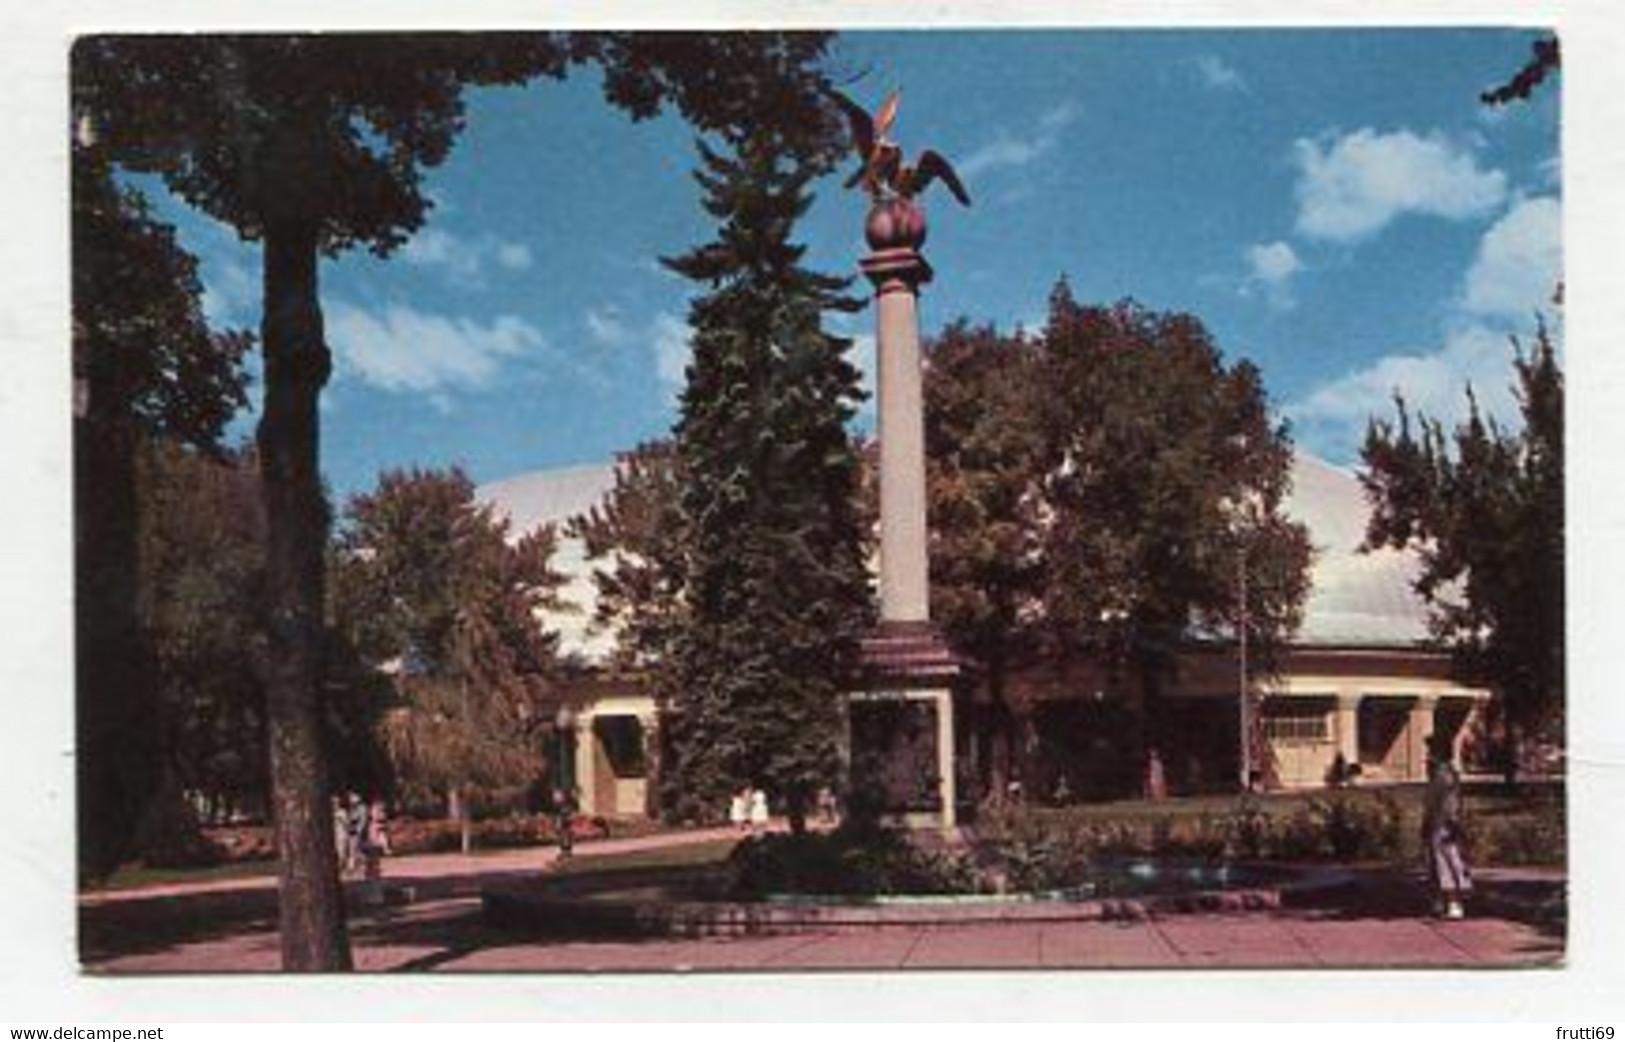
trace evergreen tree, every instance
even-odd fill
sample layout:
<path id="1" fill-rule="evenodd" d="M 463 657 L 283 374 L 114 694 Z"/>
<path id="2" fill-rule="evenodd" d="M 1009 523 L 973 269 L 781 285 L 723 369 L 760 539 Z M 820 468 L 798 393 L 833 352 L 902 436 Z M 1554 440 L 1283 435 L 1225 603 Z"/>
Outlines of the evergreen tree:
<path id="1" fill-rule="evenodd" d="M 1490 684 L 1506 728 L 1505 769 L 1510 781 L 1518 767 L 1521 736 L 1535 732 L 1557 732 L 1563 722 L 1565 673 L 1563 381 L 1550 331 L 1542 324 L 1527 355 L 1520 350 L 1515 363 L 1522 429 L 1514 433 L 1483 417 L 1469 387 L 1469 416 L 1449 435 L 1439 421 L 1411 412 L 1402 397 L 1396 398 L 1397 423 L 1373 420 L 1361 454 L 1368 470 L 1361 478 L 1374 508 L 1365 545 L 1413 549 L 1422 562 L 1415 590 L 1432 608 L 1433 637 L 1453 650 L 1458 674 L 1465 682 Z"/>
<path id="2" fill-rule="evenodd" d="M 682 531 L 681 498 L 684 481 L 673 442 L 663 440 L 644 444 L 617 460 L 613 489 L 585 515 L 571 519 L 566 532 L 584 541 L 587 559 L 603 563 L 592 572 L 598 593 L 594 623 L 616 633 L 613 665 L 626 670 L 649 670 L 666 658 L 685 617 L 681 594 L 686 566 L 683 542 L 676 536 Z"/>
<path id="3" fill-rule="evenodd" d="M 811 202 L 807 184 L 821 171 L 800 142 L 765 126 L 725 137 L 729 155 L 701 144 L 705 207 L 721 224 L 715 240 L 666 263 L 709 290 L 692 305 L 693 353 L 675 441 L 686 483 L 682 498 L 686 616 L 658 685 L 669 725 L 671 759 L 662 770 L 665 805 L 677 817 L 714 818 L 741 783 L 763 784 L 784 798 L 793 828 L 799 829 L 816 789 L 839 784 L 840 696 L 855 674 L 857 642 L 869 618 L 869 589 L 857 500 L 858 457 L 846 427 L 860 396 L 857 371 L 845 358 L 850 343 L 822 331 L 822 313 L 862 306 L 843 294 L 848 283 L 802 267 L 804 248 L 791 241 L 792 230 Z"/>

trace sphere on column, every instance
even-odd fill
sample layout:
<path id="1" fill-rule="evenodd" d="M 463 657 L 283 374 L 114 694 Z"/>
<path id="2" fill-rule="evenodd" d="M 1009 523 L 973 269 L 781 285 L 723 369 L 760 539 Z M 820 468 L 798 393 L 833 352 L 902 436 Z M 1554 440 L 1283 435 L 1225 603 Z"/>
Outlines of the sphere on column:
<path id="1" fill-rule="evenodd" d="M 925 213 L 913 200 L 899 196 L 877 202 L 870 211 L 865 225 L 865 237 L 871 249 L 877 251 L 902 249 L 917 250 L 925 243 L 927 232 Z"/>

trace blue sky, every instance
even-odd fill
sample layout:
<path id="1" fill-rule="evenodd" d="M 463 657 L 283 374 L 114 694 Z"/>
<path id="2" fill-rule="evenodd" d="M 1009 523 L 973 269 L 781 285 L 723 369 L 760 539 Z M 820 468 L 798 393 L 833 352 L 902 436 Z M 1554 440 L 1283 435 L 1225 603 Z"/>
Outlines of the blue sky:
<path id="1" fill-rule="evenodd" d="M 1394 388 L 1437 415 L 1455 416 L 1470 379 L 1493 410 L 1511 416 L 1509 333 L 1528 331 L 1560 275 L 1559 85 L 1549 85 L 1532 103 L 1490 112 L 1475 97 L 1525 60 L 1530 33 L 1480 29 L 1007 32 L 843 33 L 835 57 L 853 95 L 870 104 L 898 84 L 905 92 L 896 136 L 910 149 L 933 146 L 954 160 L 976 201 L 969 211 L 935 195 L 927 253 L 939 273 L 921 304 L 927 334 L 960 315 L 1009 327 L 1041 323 L 1048 291 L 1063 273 L 1086 302 L 1132 297 L 1153 308 L 1190 311 L 1206 321 L 1227 356 L 1254 359 L 1302 448 L 1350 464 L 1368 414 L 1386 411 Z M 709 235 L 692 180 L 693 134 L 675 117 L 634 125 L 602 102 L 591 70 L 565 83 L 475 94 L 457 151 L 427 179 L 437 207 L 424 231 L 388 262 L 357 252 L 323 264 L 322 296 L 337 367 L 324 399 L 323 471 L 340 497 L 370 486 L 384 466 L 463 464 L 479 482 L 557 465 L 600 460 L 670 428 L 685 359 L 688 285 L 656 264 Z M 209 315 L 220 324 L 258 326 L 259 252 L 223 229 L 168 202 L 186 243 L 202 257 Z M 864 200 L 828 178 L 801 230 L 815 267 L 850 274 L 860 253 Z M 872 370 L 870 314 L 836 326 L 855 337 L 860 364 Z"/>

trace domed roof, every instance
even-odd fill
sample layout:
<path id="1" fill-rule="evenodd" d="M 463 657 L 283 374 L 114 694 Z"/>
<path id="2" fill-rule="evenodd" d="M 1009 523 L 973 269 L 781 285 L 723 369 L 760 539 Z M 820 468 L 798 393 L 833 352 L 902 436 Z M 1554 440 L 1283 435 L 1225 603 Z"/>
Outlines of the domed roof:
<path id="1" fill-rule="evenodd" d="M 1302 627 L 1293 643 L 1312 646 L 1410 647 L 1427 640 L 1427 608 L 1412 588 L 1420 566 L 1414 553 L 1384 549 L 1365 554 L 1358 552 L 1371 511 L 1355 473 L 1300 451 L 1294 459 L 1293 488 L 1286 505 L 1287 514 L 1308 526 L 1314 551 L 1311 586 Z M 614 486 L 614 464 L 603 463 L 532 472 L 482 486 L 476 495 L 508 519 L 516 536 L 544 524 L 560 525 L 597 505 Z M 547 624 L 561 634 L 561 652 L 595 663 L 604 662 L 614 647 L 616 635 L 592 624 L 598 594 L 582 542 L 562 535 L 553 563 L 568 579 L 560 594 L 569 609 L 548 615 Z"/>

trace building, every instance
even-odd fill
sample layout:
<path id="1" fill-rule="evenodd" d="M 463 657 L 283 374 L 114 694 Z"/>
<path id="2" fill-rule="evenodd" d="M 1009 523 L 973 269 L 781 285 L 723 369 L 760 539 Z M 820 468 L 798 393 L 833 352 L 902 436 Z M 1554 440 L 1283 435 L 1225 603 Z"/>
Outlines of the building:
<path id="1" fill-rule="evenodd" d="M 1413 553 L 1388 550 L 1359 554 L 1370 508 L 1353 473 L 1299 452 L 1287 512 L 1307 526 L 1316 552 L 1304 624 L 1271 677 L 1254 677 L 1255 707 L 1272 764 L 1273 783 L 1291 789 L 1325 784 L 1339 755 L 1367 783 L 1423 781 L 1426 740 L 1435 733 L 1451 737 L 1458 757 L 1490 693 L 1453 682 L 1447 655 L 1427 647 L 1427 610 L 1411 587 L 1419 565 Z M 560 595 L 571 608 L 546 619 L 561 635 L 561 651 L 586 667 L 566 696 L 576 713 L 576 782 L 584 812 L 613 816 L 645 813 L 657 720 L 656 707 L 638 679 L 607 669 L 616 636 L 592 625 L 597 590 L 580 540 L 562 538 L 554 563 L 569 578 Z M 1037 666 L 1012 678 L 1011 694 L 1031 721 L 1032 761 L 1040 764 L 1028 792 L 1086 794 L 1105 776 L 1138 769 L 1115 761 L 1113 707 L 1103 680 L 1086 667 Z M 1148 712 L 1165 725 L 1154 728 L 1174 791 L 1233 788 L 1239 783 L 1240 667 L 1231 649 L 1194 647 L 1182 659 L 1173 684 Z M 478 496 L 508 518 L 515 533 L 584 514 L 613 488 L 613 465 L 601 464 L 538 472 L 483 486 Z M 974 687 L 959 694 L 965 708 L 958 737 L 962 774 L 975 771 L 977 709 L 986 699 Z"/>

